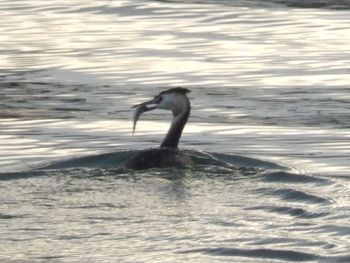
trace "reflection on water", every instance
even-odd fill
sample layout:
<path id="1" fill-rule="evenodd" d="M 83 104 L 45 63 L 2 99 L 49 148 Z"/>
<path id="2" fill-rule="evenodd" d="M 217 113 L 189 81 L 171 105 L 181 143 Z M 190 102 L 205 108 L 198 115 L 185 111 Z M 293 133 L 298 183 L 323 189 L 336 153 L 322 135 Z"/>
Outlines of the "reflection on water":
<path id="1" fill-rule="evenodd" d="M 325 173 L 337 175 L 348 174 L 348 158 L 350 150 L 349 139 L 350 134 L 349 129 L 350 117 L 346 88 L 320 89 L 310 90 L 304 87 L 295 88 L 289 87 L 255 90 L 255 92 L 241 87 L 233 88 L 193 87 L 190 96 L 192 103 L 192 113 L 182 139 L 182 147 L 200 150 L 232 153 L 274 160 L 310 172 Z M 151 91 L 132 86 L 126 88 L 116 85 L 93 86 L 78 84 L 53 84 L 42 82 L 4 82 L 0 84 L 1 106 L 1 159 L 2 171 L 18 170 L 38 164 L 46 163 L 52 159 L 109 151 L 137 149 L 158 146 L 168 128 L 171 116 L 161 111 L 143 115 L 136 136 L 131 136 L 133 109 L 129 108 L 164 89 L 155 86 Z M 150 95 L 137 95 L 138 92 Z"/>
<path id="2" fill-rule="evenodd" d="M 1 28 L 6 33 L 1 35 L 2 51 L 2 68 L 8 72 L 43 69 L 26 75 L 26 78 L 66 81 L 70 80 L 80 83 L 110 83 L 162 85 L 199 85 L 227 87 L 251 87 L 272 88 L 283 85 L 316 86 L 330 87 L 348 84 L 348 73 L 349 51 L 347 46 L 349 42 L 348 11 L 311 10 L 305 9 L 288 9 L 279 7 L 263 8 L 232 7 L 228 8 L 224 5 L 175 4 L 150 1 L 109 1 L 98 3 L 89 3 L 77 0 L 73 2 L 52 1 L 43 3 L 31 1 L 29 5 L 7 2 L 1 10 L 3 21 Z"/>
<path id="3" fill-rule="evenodd" d="M 34 172 L 13 173 L 1 181 L 3 189 L 1 196 L 2 203 L 13 208 L 0 215 L 3 225 L 2 233 L 3 245 L 8 248 L 2 257 L 11 259 L 44 260 L 52 257 L 65 261 L 74 261 L 84 258 L 94 261 L 122 259 L 162 262 L 171 259 L 175 261 L 193 260 L 214 261 L 224 257 L 229 261 L 246 261 L 251 258 L 260 262 L 269 262 L 274 259 L 295 261 L 312 260 L 324 260 L 332 262 L 348 262 L 348 212 L 344 210 L 344 196 L 349 195 L 348 189 L 333 179 L 290 173 L 271 164 L 227 155 L 226 160 L 236 165 L 197 164 L 196 168 L 180 169 L 156 169 L 144 172 L 128 172 L 111 168 L 115 160 L 120 157 L 116 154 L 76 159 L 76 167 L 69 167 L 68 161 Z M 79 168 L 85 161 L 90 165 Z"/>
<path id="4" fill-rule="evenodd" d="M 350 139 L 349 74 L 350 10 L 290 8 L 271 3 L 256 6 L 256 1 L 171 1 L 120 0 L 116 1 L 31 1 L 1 1 L 0 8 L 0 161 L 1 172 L 0 211 L 1 261 L 107 261 L 124 260 L 128 262 L 184 262 L 249 261 L 253 262 L 292 261 L 349 262 L 349 173 Z M 132 137 L 132 106 L 168 87 L 182 85 L 191 89 L 192 112 L 180 145 L 193 152 L 216 153 L 209 158 L 196 156 L 203 162 L 192 168 L 131 172 L 119 168 L 123 156 L 133 150 L 158 146 L 168 127 L 170 115 L 161 111 L 143 114 L 136 136 Z M 214 157 L 225 165 L 210 162 Z M 270 161 L 265 166 L 257 159 Z M 226 166 L 234 160 L 242 162 Z M 302 3 L 321 2 L 310 0 Z"/>

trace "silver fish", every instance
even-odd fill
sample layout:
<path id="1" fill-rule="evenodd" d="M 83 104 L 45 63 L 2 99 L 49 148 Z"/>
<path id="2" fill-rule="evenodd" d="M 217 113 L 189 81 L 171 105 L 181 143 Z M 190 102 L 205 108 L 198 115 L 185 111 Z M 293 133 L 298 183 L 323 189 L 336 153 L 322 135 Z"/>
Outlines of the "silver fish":
<path id="1" fill-rule="evenodd" d="M 138 120 L 142 113 L 156 109 L 158 104 L 160 101 L 160 100 L 159 96 L 156 96 L 155 98 L 149 101 L 133 106 L 133 108 L 136 108 L 134 115 L 133 131 L 133 135 L 135 134 L 136 124 Z"/>
<path id="2" fill-rule="evenodd" d="M 142 113 L 148 110 L 148 109 L 145 103 L 141 103 L 143 104 L 136 105 L 132 107 L 136 107 L 135 113 L 134 113 L 133 130 L 132 135 L 134 135 L 135 134 L 136 124 L 138 120 Z"/>

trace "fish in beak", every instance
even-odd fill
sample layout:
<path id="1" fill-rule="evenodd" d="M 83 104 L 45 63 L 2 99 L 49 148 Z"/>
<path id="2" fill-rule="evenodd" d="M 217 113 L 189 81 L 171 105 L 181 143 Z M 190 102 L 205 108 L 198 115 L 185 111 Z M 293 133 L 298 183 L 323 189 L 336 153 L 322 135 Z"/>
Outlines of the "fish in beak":
<path id="1" fill-rule="evenodd" d="M 152 100 L 136 105 L 135 105 L 131 108 L 136 108 L 134 115 L 133 128 L 133 135 L 135 134 L 136 124 L 140 116 L 145 112 L 153 110 L 157 108 L 159 103 L 160 103 L 161 99 L 158 95 L 157 97 L 156 97 Z"/>

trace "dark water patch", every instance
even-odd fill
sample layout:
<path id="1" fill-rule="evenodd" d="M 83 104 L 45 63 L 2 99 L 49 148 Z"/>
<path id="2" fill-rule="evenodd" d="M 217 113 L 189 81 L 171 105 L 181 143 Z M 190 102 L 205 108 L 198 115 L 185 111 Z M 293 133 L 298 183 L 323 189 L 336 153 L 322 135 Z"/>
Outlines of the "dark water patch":
<path id="1" fill-rule="evenodd" d="M 273 238 L 269 238 L 257 239 L 258 240 L 252 242 L 251 244 L 254 245 L 269 245 L 284 244 L 289 245 L 293 244 L 298 245 L 304 245 L 322 247 L 329 248 L 333 248 L 334 246 L 335 245 L 324 241 L 316 241 L 299 238 L 283 237 L 271 237 Z"/>
<path id="2" fill-rule="evenodd" d="M 346 263 L 350 262 L 350 255 L 348 254 L 344 255 L 336 256 L 324 257 L 320 258 L 319 262 L 326 263 L 333 262 Z"/>
<path id="3" fill-rule="evenodd" d="M 0 173 L 0 181 L 12 180 L 27 179 L 34 177 L 62 177 L 69 176 L 75 179 L 81 179 L 92 178 L 95 180 L 99 180 L 99 178 L 104 178 L 107 176 L 116 176 L 120 174 L 122 177 L 124 170 L 117 168 L 88 167 L 84 167 L 80 165 L 79 166 L 71 167 L 64 166 L 60 167 L 53 165 L 52 167 L 50 166 L 40 169 L 31 170 L 27 171 L 11 172 L 5 173 Z M 80 190 L 81 191 L 93 191 L 94 189 L 85 188 Z M 71 189 L 66 191 L 76 192 L 80 189 Z"/>
<path id="4" fill-rule="evenodd" d="M 178 252 L 179 253 L 187 253 L 185 254 L 199 253 L 206 254 L 214 256 L 225 256 L 240 257 L 261 258 L 282 260 L 293 261 L 306 261 L 315 260 L 319 257 L 314 254 L 289 250 L 265 249 L 247 249 L 229 248 L 225 247 L 223 248 L 209 248 L 195 249 Z"/>
<path id="5" fill-rule="evenodd" d="M 306 210 L 302 208 L 295 208 L 287 207 L 281 206 L 283 207 L 275 207 L 270 209 L 270 211 L 285 214 L 289 214 L 289 215 L 301 218 L 316 218 L 325 216 L 329 214 L 330 213 L 320 212 L 311 212 Z"/>
<path id="6" fill-rule="evenodd" d="M 304 8 L 321 8 L 340 9 L 349 9 L 350 7 L 350 2 L 346 0 L 308 0 L 304 1 L 296 0 L 270 0 L 270 2 L 281 4 L 283 4 L 289 7 Z"/>
<path id="7" fill-rule="evenodd" d="M 91 109 L 75 108 L 70 108 L 66 107 L 68 108 L 56 107 L 58 108 L 53 108 L 50 110 L 59 111 L 65 111 L 72 112 L 76 111 L 87 112 L 91 111 Z"/>
<path id="8" fill-rule="evenodd" d="M 85 98 L 74 98 L 70 99 L 61 99 L 62 102 L 77 103 L 87 102 L 86 101 L 88 100 Z"/>
<path id="9" fill-rule="evenodd" d="M 19 228 L 16 230 L 23 231 L 30 231 L 30 232 L 32 231 L 35 232 L 44 230 L 41 228 L 28 227 L 26 228 Z"/>
<path id="10" fill-rule="evenodd" d="M 297 208 L 286 206 L 255 206 L 253 207 L 249 207 L 245 209 L 248 210 L 262 210 L 270 212 L 272 212 L 280 214 L 286 214 L 294 217 L 306 219 L 323 217 L 329 215 L 329 213 L 323 212 L 312 212 L 308 211 L 305 209 L 301 208 Z"/>
<path id="11" fill-rule="evenodd" d="M 330 9 L 343 10 L 350 9 L 350 1 L 346 0 L 263 0 L 265 1 L 257 0 L 193 0 L 189 1 L 181 0 L 157 0 L 158 2 L 171 3 L 187 3 L 192 2 L 190 3 L 205 4 L 218 4 L 232 6 L 267 7 L 271 8 L 276 7 L 285 7 L 298 8 L 313 9 L 317 9 L 321 8 Z"/>
<path id="12" fill-rule="evenodd" d="M 49 169 L 62 169 L 82 167 L 89 168 L 117 168 L 123 165 L 127 159 L 131 156 L 133 152 L 129 151 L 122 152 L 108 153 L 82 157 L 66 160 L 44 166 L 40 168 L 45 170 Z"/>
<path id="13" fill-rule="evenodd" d="M 26 217 L 23 215 L 16 215 L 6 214 L 0 213 L 0 220 L 4 220 L 15 219 Z"/>
<path id="14" fill-rule="evenodd" d="M 60 236 L 55 237 L 55 240 L 72 240 L 85 239 L 91 237 L 87 235 L 86 236 L 76 235 L 62 235 Z"/>
<path id="15" fill-rule="evenodd" d="M 350 226 L 339 225 L 333 224 L 322 225 L 322 229 L 316 230 L 317 233 L 331 233 L 331 235 L 340 236 L 345 236 L 349 237 L 350 235 Z"/>
<path id="16" fill-rule="evenodd" d="M 331 202 L 328 199 L 314 195 L 305 193 L 305 192 L 294 189 L 288 188 L 284 189 L 279 189 L 272 192 L 271 194 L 280 197 L 284 200 L 289 201 L 294 201 L 310 203 L 319 203 L 326 204 Z"/>
<path id="17" fill-rule="evenodd" d="M 45 176 L 49 175 L 51 173 L 47 171 L 43 171 L 33 170 L 31 171 L 16 172 L 0 173 L 0 181 L 12 180 L 17 179 L 23 179 L 32 177 Z"/>

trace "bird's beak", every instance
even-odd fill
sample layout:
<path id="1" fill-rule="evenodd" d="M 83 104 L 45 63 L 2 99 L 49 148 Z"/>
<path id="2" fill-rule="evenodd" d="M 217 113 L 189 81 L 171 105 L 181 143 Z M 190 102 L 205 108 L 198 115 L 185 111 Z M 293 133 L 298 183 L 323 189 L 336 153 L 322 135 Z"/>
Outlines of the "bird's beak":
<path id="1" fill-rule="evenodd" d="M 157 108 L 160 101 L 161 100 L 157 97 L 155 97 L 155 98 L 147 102 L 142 103 L 137 105 L 135 105 L 131 108 L 136 108 L 134 115 L 133 130 L 133 135 L 134 135 L 136 127 L 136 124 L 139 118 L 142 114 L 142 113 L 153 110 Z"/>

